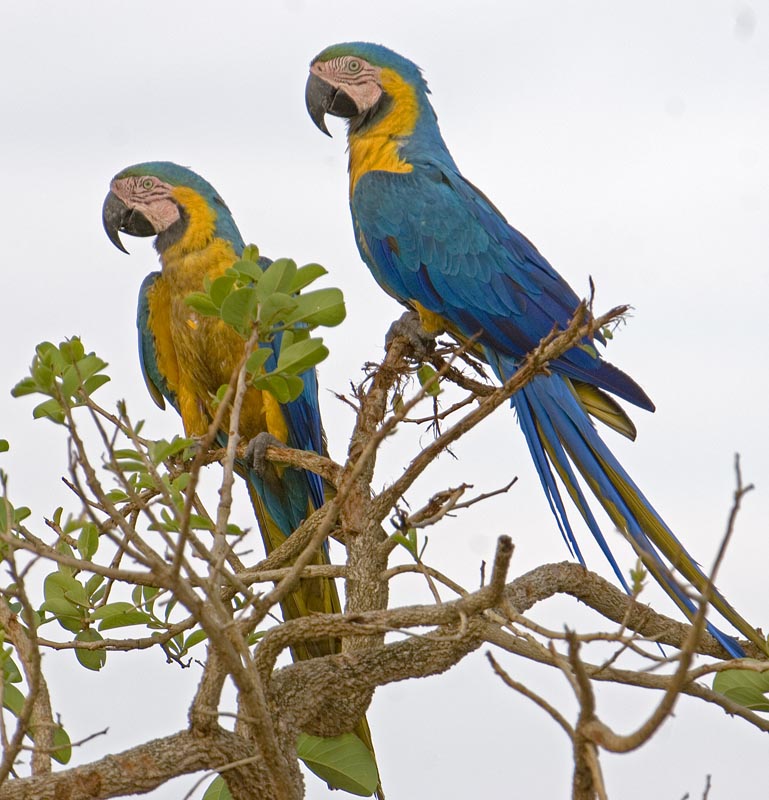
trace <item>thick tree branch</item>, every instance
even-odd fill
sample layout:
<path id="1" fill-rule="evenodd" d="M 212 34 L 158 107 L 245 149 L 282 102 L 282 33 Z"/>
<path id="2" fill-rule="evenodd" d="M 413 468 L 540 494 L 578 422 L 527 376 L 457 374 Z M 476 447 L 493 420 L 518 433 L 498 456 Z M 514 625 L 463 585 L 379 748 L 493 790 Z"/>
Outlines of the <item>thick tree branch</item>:
<path id="1" fill-rule="evenodd" d="M 0 800 L 93 800 L 147 793 L 178 776 L 204 770 L 215 770 L 235 760 L 254 758 L 253 745 L 243 738 L 219 729 L 206 736 L 198 736 L 185 731 L 145 743 L 116 755 L 109 755 L 90 764 L 44 776 L 8 781 L 0 787 Z M 257 771 L 258 765 L 240 768 L 252 773 L 250 777 L 260 780 Z"/>

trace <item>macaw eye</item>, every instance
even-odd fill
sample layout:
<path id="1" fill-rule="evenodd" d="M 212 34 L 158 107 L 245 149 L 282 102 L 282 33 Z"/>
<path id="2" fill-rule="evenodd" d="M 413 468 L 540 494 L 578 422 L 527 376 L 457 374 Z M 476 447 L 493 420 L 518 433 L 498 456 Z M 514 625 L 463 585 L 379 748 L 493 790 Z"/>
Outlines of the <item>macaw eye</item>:
<path id="1" fill-rule="evenodd" d="M 356 73 L 360 71 L 362 67 L 362 62 L 356 59 L 352 59 L 348 61 L 347 66 L 348 71 L 352 73 Z"/>
<path id="2" fill-rule="evenodd" d="M 148 190 L 154 187 L 154 182 L 152 178 L 147 178 L 142 181 L 142 187 Z"/>

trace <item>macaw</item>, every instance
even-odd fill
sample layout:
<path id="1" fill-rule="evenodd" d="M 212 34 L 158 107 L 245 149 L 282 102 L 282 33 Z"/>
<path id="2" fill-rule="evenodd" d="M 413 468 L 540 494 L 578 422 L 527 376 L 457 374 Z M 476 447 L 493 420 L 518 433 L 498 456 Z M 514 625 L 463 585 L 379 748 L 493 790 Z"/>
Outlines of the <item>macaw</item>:
<path id="1" fill-rule="evenodd" d="M 362 258 L 383 290 L 417 314 L 426 332 L 446 331 L 462 342 L 475 337 L 476 348 L 500 380 L 510 379 L 525 355 L 556 325 L 565 328 L 580 302 L 578 296 L 525 236 L 511 226 L 487 197 L 461 174 L 441 135 L 422 72 L 415 64 L 381 45 L 357 42 L 329 46 L 311 61 L 305 96 L 308 112 L 319 129 L 328 134 L 324 116 L 328 113 L 348 121 L 349 201 L 357 244 Z M 626 536 L 647 569 L 690 618 L 697 608 L 672 572 L 676 570 L 701 593 L 709 580 L 651 505 L 597 433 L 590 416 L 634 440 L 634 424 L 608 392 L 651 412 L 654 405 L 635 380 L 601 358 L 592 341 L 585 341 L 550 364 L 551 374 L 538 376 L 511 399 L 548 502 L 570 551 L 584 564 L 557 482 L 557 475 L 626 590 L 630 589 L 575 476 L 575 467 L 617 528 Z M 766 651 L 766 640 L 713 589 L 710 603 L 760 650 Z M 709 624 L 710 631 L 734 658 L 745 654 L 737 641 Z"/>
<path id="2" fill-rule="evenodd" d="M 154 236 L 162 270 L 148 274 L 140 288 L 137 319 L 140 361 L 147 388 L 161 410 L 167 400 L 181 416 L 187 436 L 202 436 L 207 432 L 215 414 L 214 401 L 218 387 L 228 383 L 244 351 L 244 342 L 237 332 L 218 318 L 201 316 L 185 303 L 185 296 L 203 289 L 205 279 L 215 280 L 240 258 L 245 244 L 229 210 L 215 189 L 195 172 L 170 162 L 147 162 L 128 167 L 113 177 L 103 208 L 103 225 L 114 246 L 126 253 L 118 232 L 144 237 Z M 267 465 L 258 471 L 241 459 L 235 467 L 245 479 L 267 554 L 282 544 L 310 513 L 324 504 L 324 489 L 320 477 L 308 471 Z M 266 432 L 290 447 L 321 453 L 326 452 L 319 408 L 316 372 L 311 369 L 301 375 L 305 387 L 297 400 L 282 405 L 268 392 L 249 387 L 244 396 L 238 432 L 246 442 Z M 339 597 L 333 579 L 302 579 L 300 586 L 280 604 L 285 620 L 313 613 L 342 613 Z M 306 642 L 291 649 L 295 661 L 341 652 L 341 642 L 335 637 Z M 374 755 L 370 734 L 365 717 L 354 730 Z M 325 545 L 312 563 L 329 564 L 328 549 Z M 273 368 L 281 340 L 277 336 L 267 367 Z M 265 269 L 271 261 L 260 257 L 260 266 Z M 218 441 L 226 445 L 226 427 Z"/>

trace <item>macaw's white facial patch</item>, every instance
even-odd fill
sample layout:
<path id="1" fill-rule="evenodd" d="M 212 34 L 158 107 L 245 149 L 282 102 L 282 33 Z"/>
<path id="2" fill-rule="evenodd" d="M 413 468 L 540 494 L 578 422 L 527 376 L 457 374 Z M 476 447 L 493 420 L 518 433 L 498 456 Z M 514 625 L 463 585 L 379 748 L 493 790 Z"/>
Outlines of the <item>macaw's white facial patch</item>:
<path id="1" fill-rule="evenodd" d="M 174 223 L 180 219 L 180 208 L 173 198 L 173 186 L 164 182 L 153 176 L 131 176 L 123 178 L 117 178 L 112 181 L 111 190 L 128 208 L 140 212 L 153 227 L 157 234 L 166 230 Z"/>
<path id="2" fill-rule="evenodd" d="M 324 61 L 318 61 L 311 65 L 310 72 L 330 85 L 345 92 L 355 104 L 359 114 L 363 113 L 374 106 L 382 96 L 383 91 L 381 83 L 381 69 L 358 57 L 352 56 L 343 56 Z"/>

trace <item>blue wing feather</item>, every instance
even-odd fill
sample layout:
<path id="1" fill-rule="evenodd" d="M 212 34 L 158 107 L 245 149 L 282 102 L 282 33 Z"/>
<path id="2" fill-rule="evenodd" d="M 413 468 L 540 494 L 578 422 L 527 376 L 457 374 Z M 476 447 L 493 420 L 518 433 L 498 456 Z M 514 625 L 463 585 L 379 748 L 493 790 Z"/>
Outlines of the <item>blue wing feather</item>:
<path id="1" fill-rule="evenodd" d="M 362 250 L 376 277 L 389 293 L 406 302 L 414 299 L 429 310 L 442 316 L 467 337 L 483 329 L 485 341 L 502 355 L 520 359 L 557 325 L 565 328 L 579 303 L 578 296 L 525 237 L 513 228 L 478 190 L 450 168 L 419 162 L 410 173 L 368 172 L 360 178 L 350 203 Z M 565 376 L 586 381 L 647 409 L 654 409 L 650 400 L 634 380 L 600 358 L 580 348 L 573 348 L 552 365 Z"/>
<path id="2" fill-rule="evenodd" d="M 147 275 L 141 285 L 139 293 L 137 315 L 137 326 L 139 341 L 139 349 L 140 363 L 144 380 L 150 394 L 154 401 L 161 409 L 165 409 L 165 397 L 178 412 L 178 406 L 175 395 L 170 389 L 166 380 L 158 367 L 156 349 L 155 338 L 149 327 L 149 313 L 148 292 L 155 282 L 161 276 L 160 272 L 155 271 Z"/>

